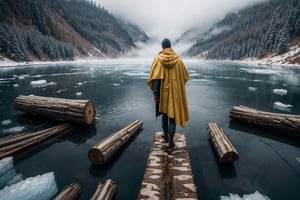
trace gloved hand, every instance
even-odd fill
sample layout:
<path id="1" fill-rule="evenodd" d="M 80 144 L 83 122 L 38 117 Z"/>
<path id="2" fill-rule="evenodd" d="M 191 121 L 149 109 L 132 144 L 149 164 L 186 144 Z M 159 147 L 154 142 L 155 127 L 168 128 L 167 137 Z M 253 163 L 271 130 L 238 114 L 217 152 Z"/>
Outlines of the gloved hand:
<path id="1" fill-rule="evenodd" d="M 159 101 L 159 96 L 154 96 L 154 100 L 157 104 Z"/>

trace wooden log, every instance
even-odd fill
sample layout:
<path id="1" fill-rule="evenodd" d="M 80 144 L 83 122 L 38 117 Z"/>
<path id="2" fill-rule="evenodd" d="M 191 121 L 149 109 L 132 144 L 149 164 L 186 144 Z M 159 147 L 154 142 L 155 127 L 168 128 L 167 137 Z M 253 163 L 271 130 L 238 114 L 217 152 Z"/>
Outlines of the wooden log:
<path id="1" fill-rule="evenodd" d="M 80 196 L 82 192 L 82 189 L 80 185 L 75 183 L 73 183 L 67 186 L 58 194 L 57 194 L 53 200 L 74 200 L 79 199 Z"/>
<path id="2" fill-rule="evenodd" d="M 143 123 L 142 121 L 136 120 L 132 122 L 131 122 L 127 125 L 121 129 L 113 133 L 102 140 L 95 145 L 89 150 L 88 154 L 90 161 L 97 165 L 101 165 L 107 162 L 111 156 L 115 154 L 120 148 L 122 146 L 136 133 L 138 129 L 142 127 Z"/>
<path id="3" fill-rule="evenodd" d="M 267 112 L 254 109 L 243 106 L 234 106 L 231 110 L 229 114 L 230 118 L 234 120 L 242 121 L 250 124 L 268 128 L 269 129 L 277 131 L 281 131 L 285 133 L 288 133 L 300 136 L 300 115 L 293 115 L 277 113 Z"/>
<path id="4" fill-rule="evenodd" d="M 12 155 L 26 148 L 42 142 L 43 141 L 52 137 L 65 135 L 73 131 L 73 127 L 69 124 L 68 123 L 64 123 L 64 124 L 57 125 L 43 130 L 32 133 L 24 134 L 20 134 L 19 139 L 17 135 L 13 136 L 13 142 L 9 136 L 1 137 L 0 140 L 1 145 L 0 150 L 0 159 L 4 157 Z M 28 138 L 27 136 L 28 134 L 32 136 Z"/>
<path id="5" fill-rule="evenodd" d="M 208 132 L 211 138 L 211 140 L 217 153 L 219 157 L 220 162 L 225 163 L 233 162 L 237 160 L 239 158 L 239 154 L 238 153 L 232 144 L 226 136 L 221 128 L 217 123 L 211 122 L 212 123 L 208 123 Z"/>
<path id="6" fill-rule="evenodd" d="M 116 185 L 111 179 L 107 179 L 104 183 L 99 183 L 99 184 L 96 191 L 95 192 L 92 197 L 91 200 L 111 200 L 116 190 Z"/>
<path id="7" fill-rule="evenodd" d="M 43 116 L 50 117 L 61 120 L 69 121 L 82 124 L 86 124 L 90 125 L 94 122 L 96 113 L 95 106 L 93 102 L 89 100 L 80 100 L 57 98 L 50 97 L 32 96 L 25 96 L 21 95 L 15 98 L 14 105 L 14 109 L 30 113 L 34 115 L 39 115 Z"/>
<path id="8" fill-rule="evenodd" d="M 148 158 L 147 165 L 139 194 L 137 199 L 140 200 L 150 199 L 173 200 L 178 199 L 197 200 L 197 188 L 194 182 L 186 141 L 184 134 L 176 133 L 175 132 L 174 139 L 175 146 L 171 151 L 167 144 L 162 137 L 163 133 L 161 132 L 155 133 L 151 151 Z"/>

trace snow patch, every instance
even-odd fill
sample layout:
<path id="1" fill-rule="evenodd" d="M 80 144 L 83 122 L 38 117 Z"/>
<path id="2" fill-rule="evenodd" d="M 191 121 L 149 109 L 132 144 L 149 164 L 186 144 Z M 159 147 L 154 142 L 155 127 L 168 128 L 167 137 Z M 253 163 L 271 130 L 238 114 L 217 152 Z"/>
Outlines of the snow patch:
<path id="1" fill-rule="evenodd" d="M 234 194 L 230 193 L 229 196 L 220 196 L 220 199 L 223 200 L 269 200 L 271 199 L 267 196 L 263 195 L 257 191 L 253 192 L 255 193 L 250 194 L 246 194 L 241 197 L 237 194 Z"/>

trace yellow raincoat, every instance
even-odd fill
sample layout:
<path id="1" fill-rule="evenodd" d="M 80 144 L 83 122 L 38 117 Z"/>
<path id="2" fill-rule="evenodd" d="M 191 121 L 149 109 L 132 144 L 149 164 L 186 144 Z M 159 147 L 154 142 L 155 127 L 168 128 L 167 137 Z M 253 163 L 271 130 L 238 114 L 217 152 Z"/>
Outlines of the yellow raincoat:
<path id="1" fill-rule="evenodd" d="M 186 93 L 185 84 L 189 78 L 188 72 L 186 69 L 184 64 L 179 56 L 171 48 L 167 48 L 162 50 L 159 54 L 154 60 L 152 64 L 151 70 L 149 75 L 148 82 L 149 87 L 153 90 L 153 84 L 152 80 L 159 79 L 161 80 L 160 89 L 159 112 L 164 113 L 170 118 L 175 118 L 175 123 L 182 126 L 184 128 L 186 127 L 186 123 L 189 119 L 189 114 Z"/>

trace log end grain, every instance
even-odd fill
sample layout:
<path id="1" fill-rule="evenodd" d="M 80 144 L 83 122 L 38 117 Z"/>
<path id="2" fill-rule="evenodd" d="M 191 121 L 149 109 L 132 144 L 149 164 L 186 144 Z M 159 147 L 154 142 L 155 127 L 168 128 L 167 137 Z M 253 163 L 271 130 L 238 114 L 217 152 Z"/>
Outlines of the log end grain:
<path id="1" fill-rule="evenodd" d="M 231 152 L 226 152 L 220 160 L 222 163 L 231 163 L 239 159 L 239 155 L 238 153 L 234 151 L 229 151 Z"/>
<path id="2" fill-rule="evenodd" d="M 85 116 L 85 120 L 86 124 L 90 125 L 90 124 L 94 123 L 95 118 L 96 114 L 95 106 L 93 102 L 94 101 L 88 101 L 85 106 L 84 110 Z"/>
<path id="3" fill-rule="evenodd" d="M 100 149 L 95 148 L 91 148 L 88 152 L 88 156 L 90 160 L 93 164 L 100 165 L 104 164 L 105 162 L 105 160 L 103 154 Z"/>

